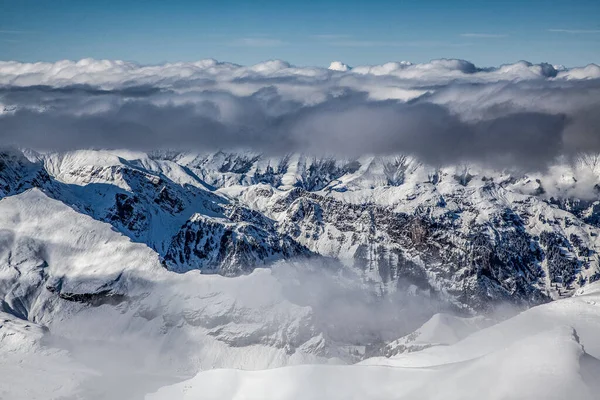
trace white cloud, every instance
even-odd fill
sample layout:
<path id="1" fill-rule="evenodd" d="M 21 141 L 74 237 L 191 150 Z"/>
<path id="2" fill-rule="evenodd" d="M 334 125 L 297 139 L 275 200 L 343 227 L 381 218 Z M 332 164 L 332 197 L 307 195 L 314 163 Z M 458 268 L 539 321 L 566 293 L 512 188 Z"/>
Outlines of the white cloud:
<path id="1" fill-rule="evenodd" d="M 569 69 L 559 72 L 559 77 L 565 79 L 600 79 L 600 66 L 594 64 L 590 64 L 585 67 L 580 67 Z"/>
<path id="2" fill-rule="evenodd" d="M 250 147 L 258 151 L 275 152 L 301 151 L 353 153 L 409 152 L 431 162 L 451 163 L 465 158 L 514 164 L 543 165 L 560 155 L 573 154 L 582 149 L 600 152 L 600 143 L 594 135 L 600 113 L 600 67 L 592 64 L 586 67 L 558 70 L 548 64 L 532 64 L 524 61 L 492 68 L 480 68 L 465 60 L 443 59 L 420 64 L 393 62 L 381 65 L 349 67 L 341 61 L 332 63 L 331 68 L 298 67 L 281 60 L 273 60 L 250 66 L 244 66 L 212 60 L 147 66 L 122 61 L 85 59 L 77 62 L 36 63 L 0 62 L 0 138 L 3 143 L 31 147 L 121 147 L 141 150 L 156 147 L 180 146 L 202 148 Z"/>
<path id="3" fill-rule="evenodd" d="M 163 89 L 191 90 L 195 89 L 218 88 L 235 91 L 244 86 L 254 92 L 265 86 L 274 85 L 279 89 L 291 86 L 315 89 L 320 92 L 328 88 L 348 84 L 348 78 L 359 79 L 358 75 L 387 77 L 386 81 L 367 82 L 373 85 L 401 85 L 407 89 L 425 85 L 445 85 L 455 81 L 477 83 L 538 79 L 584 79 L 597 78 L 598 66 L 594 64 L 584 67 L 557 71 L 549 64 L 533 64 L 523 61 L 494 68 L 479 68 L 468 61 L 448 59 L 433 60 L 427 63 L 415 64 L 406 61 L 364 66 L 356 66 L 342 76 L 331 78 L 327 69 L 314 67 L 297 67 L 283 61 L 269 61 L 250 66 L 244 66 L 208 59 L 186 63 L 182 62 L 148 66 L 117 60 L 102 60 L 84 59 L 76 62 L 65 60 L 54 63 L 23 63 L 12 61 L 0 61 L 0 85 L 23 87 L 37 85 L 60 87 L 76 85 L 90 85 L 109 90 L 133 86 L 148 85 Z"/>

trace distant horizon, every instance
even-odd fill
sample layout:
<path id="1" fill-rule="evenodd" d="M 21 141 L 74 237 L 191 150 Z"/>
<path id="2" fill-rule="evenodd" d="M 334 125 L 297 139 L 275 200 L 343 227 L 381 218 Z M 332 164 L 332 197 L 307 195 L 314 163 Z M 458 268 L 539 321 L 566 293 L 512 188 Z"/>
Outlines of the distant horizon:
<path id="1" fill-rule="evenodd" d="M 203 61 L 213 60 L 220 64 L 228 64 L 243 67 L 250 67 L 271 62 L 281 62 L 289 64 L 291 67 L 306 68 L 314 68 L 329 69 L 333 63 L 341 63 L 352 69 L 356 67 L 383 66 L 381 65 L 396 63 L 409 63 L 412 65 L 421 65 L 430 63 L 439 60 L 450 60 L 465 61 L 471 63 L 477 68 L 482 70 L 517 64 L 523 62 L 533 65 L 540 65 L 547 64 L 555 67 L 563 67 L 567 69 L 580 68 L 592 65 L 600 66 L 600 62 L 590 62 L 586 64 L 576 65 L 567 65 L 550 60 L 542 61 L 534 61 L 523 59 L 503 62 L 496 64 L 480 64 L 467 59 L 447 57 L 439 57 L 420 62 L 406 59 L 392 59 L 378 63 L 351 64 L 339 59 L 334 59 L 323 64 L 293 63 L 284 59 L 274 58 L 266 59 L 253 63 L 241 63 L 223 59 L 218 59 L 214 57 L 204 57 L 196 59 L 154 62 L 145 63 L 130 59 L 118 59 L 102 58 L 84 57 L 82 58 L 47 60 L 27 61 L 12 59 L 4 59 L 0 58 L 1 63 L 35 64 L 40 63 L 55 64 L 61 62 L 67 62 L 78 63 L 85 60 L 102 61 L 121 62 L 141 66 L 161 66 L 180 63 L 187 64 L 197 63 Z"/>

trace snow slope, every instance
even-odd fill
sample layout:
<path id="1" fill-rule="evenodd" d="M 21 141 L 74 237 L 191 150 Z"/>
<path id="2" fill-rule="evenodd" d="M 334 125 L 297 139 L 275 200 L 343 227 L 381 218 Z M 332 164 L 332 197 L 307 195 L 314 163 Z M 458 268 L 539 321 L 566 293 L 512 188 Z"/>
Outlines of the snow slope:
<path id="1" fill-rule="evenodd" d="M 379 364 L 402 367 L 409 366 L 429 367 L 440 363 L 459 362 L 480 357 L 493 351 L 497 348 L 509 346 L 516 342 L 554 328 L 558 326 L 570 326 L 577 332 L 578 339 L 587 353 L 596 358 L 600 358 L 600 342 L 597 334 L 600 330 L 600 298 L 598 292 L 600 284 L 595 283 L 590 286 L 590 292 L 584 291 L 579 295 L 531 308 L 509 319 L 484 330 L 478 331 L 451 346 L 443 347 L 433 347 L 414 354 L 402 354 L 389 358 L 374 358 L 361 362 L 368 365 Z"/>
<path id="2" fill-rule="evenodd" d="M 419 328 L 410 334 L 386 344 L 381 350 L 386 357 L 389 357 L 399 353 L 419 351 L 428 347 L 453 344 L 473 333 L 494 324 L 494 320 L 483 316 L 469 317 L 461 317 L 439 313 L 434 315 L 424 324 Z"/>
<path id="3" fill-rule="evenodd" d="M 200 373 L 192 379 L 160 390 L 145 398 L 149 400 L 172 399 L 266 400 L 305 399 L 429 399 L 459 400 L 470 399 L 575 399 L 596 400 L 600 385 L 597 378 L 600 374 L 600 341 L 596 335 L 600 330 L 600 298 L 597 292 L 536 307 L 502 323 L 482 330 L 451 346 L 436 347 L 391 358 L 373 358 L 353 366 L 296 366 L 264 371 L 216 370 Z"/>
<path id="4" fill-rule="evenodd" d="M 34 323 L 19 319 L 11 314 L 0 312 L 0 384 L 0 398 L 10 400 L 27 400 L 32 399 L 47 400 L 62 399 L 77 392 L 79 383 L 93 376 L 94 372 L 71 358 L 67 351 L 46 346 L 44 340 L 47 335 L 47 330 Z"/>

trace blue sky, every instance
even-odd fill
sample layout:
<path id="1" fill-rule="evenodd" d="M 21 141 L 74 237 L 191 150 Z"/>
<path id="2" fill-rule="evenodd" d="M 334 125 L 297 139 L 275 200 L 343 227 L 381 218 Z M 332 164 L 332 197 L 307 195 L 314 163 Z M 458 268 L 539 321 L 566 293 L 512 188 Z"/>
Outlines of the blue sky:
<path id="1" fill-rule="evenodd" d="M 245 64 L 251 64 L 270 59 L 282 59 L 298 65 L 328 65 L 331 60 L 340 60 L 350 65 L 375 64 L 391 61 L 425 62 L 435 58 L 463 58 L 485 67 L 524 59 L 533 62 L 547 62 L 572 66 L 600 63 L 600 0 L 531 0 L 477 1 L 473 0 L 387 1 L 380 0 L 364 1 L 310 1 L 232 1 L 144 1 L 0 0 L 0 60 L 53 61 L 61 59 L 101 58 L 120 59 L 148 64 L 209 58 Z"/>

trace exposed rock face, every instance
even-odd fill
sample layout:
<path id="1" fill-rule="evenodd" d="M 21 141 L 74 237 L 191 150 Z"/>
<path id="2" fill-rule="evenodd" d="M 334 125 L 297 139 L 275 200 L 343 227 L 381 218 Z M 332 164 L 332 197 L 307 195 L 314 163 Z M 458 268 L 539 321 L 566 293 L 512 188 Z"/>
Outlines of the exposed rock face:
<path id="1" fill-rule="evenodd" d="M 50 179 L 47 173 L 39 164 L 30 162 L 20 151 L 13 149 L 0 150 L 0 197 L 16 194 L 35 186 L 41 186 L 47 183 Z"/>
<path id="2" fill-rule="evenodd" d="M 283 258 L 287 259 L 304 255 L 310 255 L 310 251 L 287 235 L 279 233 L 274 227 L 274 223 L 263 217 L 254 221 L 258 223 L 247 222 L 253 220 L 252 216 L 244 215 L 248 220 L 236 216 L 231 213 L 227 222 L 197 214 L 191 217 L 181 228 L 172 240 L 165 256 L 165 261 L 173 271 L 183 272 L 192 269 L 216 272 L 228 276 L 234 276 L 245 272 L 249 272 L 255 267 Z"/>
<path id="3" fill-rule="evenodd" d="M 593 198 L 557 197 L 544 176 L 528 176 L 467 166 L 432 168 L 405 156 L 364 157 L 357 159 L 316 158 L 295 154 L 271 158 L 252 153 L 179 154 L 173 153 L 152 154 L 96 151 L 81 151 L 59 154 L 22 153 L 14 150 L 5 152 L 0 164 L 0 193 L 5 197 L 35 186 L 80 212 L 107 223 L 136 242 L 142 242 L 158 252 L 167 268 L 179 272 L 195 269 L 232 277 L 277 260 L 306 256 L 329 256 L 360 272 L 365 280 L 380 285 L 382 292 L 411 288 L 446 298 L 461 307 L 482 309 L 502 300 L 532 305 L 569 294 L 575 289 L 600 278 L 598 265 L 600 201 Z"/>

